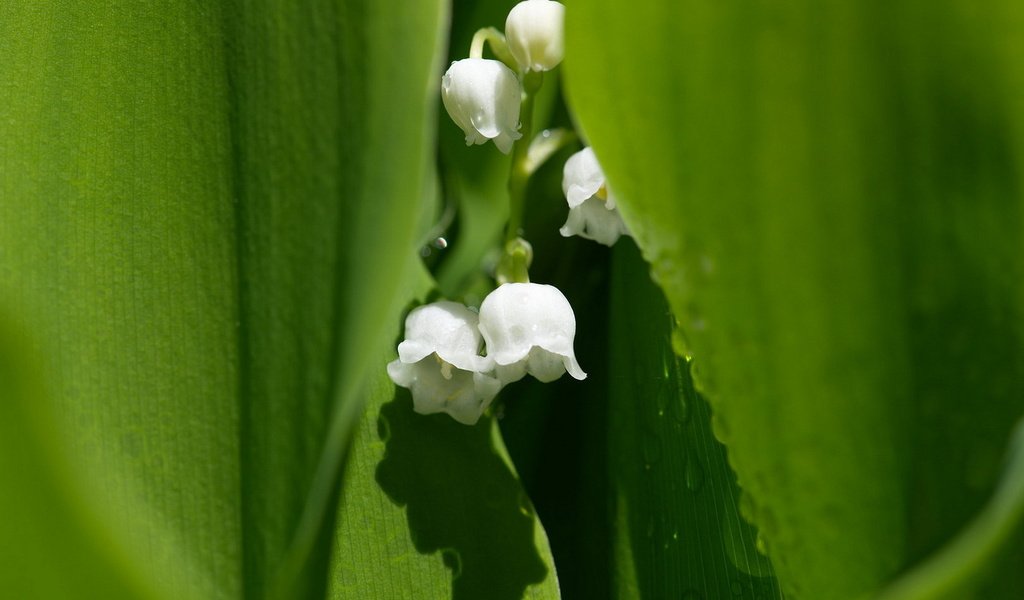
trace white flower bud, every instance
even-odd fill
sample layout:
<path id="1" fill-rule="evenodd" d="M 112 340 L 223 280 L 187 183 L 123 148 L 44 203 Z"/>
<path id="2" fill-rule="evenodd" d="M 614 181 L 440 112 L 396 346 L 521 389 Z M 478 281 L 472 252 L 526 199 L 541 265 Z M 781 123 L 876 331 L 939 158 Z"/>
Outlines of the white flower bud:
<path id="1" fill-rule="evenodd" d="M 500 61 L 480 58 L 470 58 L 453 62 L 443 77 L 441 89 L 443 104 L 454 122 L 465 132 L 467 145 L 482 144 L 493 139 L 496 147 L 503 153 L 509 153 L 515 140 L 522 136 L 518 131 L 521 99 L 521 86 L 515 73 Z"/>
<path id="2" fill-rule="evenodd" d="M 411 389 L 415 411 L 422 414 L 445 412 L 461 423 L 472 425 L 476 423 L 502 387 L 501 381 L 484 373 L 494 368 L 491 360 L 478 354 L 482 341 L 478 328 L 478 316 L 461 304 L 445 301 L 425 305 L 411 311 L 406 320 L 405 340 L 398 347 L 399 358 L 387 365 L 388 374 L 396 384 Z"/>
<path id="3" fill-rule="evenodd" d="M 573 347 L 576 326 L 574 313 L 568 301 L 558 289 L 549 285 L 529 283 L 509 283 L 500 286 L 485 298 L 480 309 L 479 328 L 486 343 L 489 358 L 494 360 L 497 377 L 504 383 L 515 381 L 529 373 L 542 382 L 555 381 L 566 371 L 579 381 L 586 377 L 575 357 Z"/>
<path id="4" fill-rule="evenodd" d="M 506 20 L 505 33 L 508 46 L 510 51 L 523 70 L 544 71 L 551 70 L 563 60 L 564 20 L 565 6 L 554 0 L 525 0 L 512 8 Z"/>
<path id="5" fill-rule="evenodd" d="M 621 235 L 629 233 L 616 207 L 614 199 L 607 188 L 604 174 L 592 149 L 587 147 L 571 156 L 564 165 L 562 187 L 569 206 L 569 213 L 566 223 L 560 230 L 561 235 L 565 237 L 576 235 L 609 246 L 613 245 Z"/>

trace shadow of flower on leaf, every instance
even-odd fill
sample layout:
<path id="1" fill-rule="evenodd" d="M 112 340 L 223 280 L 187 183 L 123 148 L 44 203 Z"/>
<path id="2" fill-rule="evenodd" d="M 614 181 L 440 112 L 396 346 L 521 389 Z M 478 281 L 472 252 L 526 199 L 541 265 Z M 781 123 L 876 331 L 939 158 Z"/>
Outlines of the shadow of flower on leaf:
<path id="1" fill-rule="evenodd" d="M 406 390 L 399 390 L 395 399 L 381 408 L 378 424 L 379 435 L 386 445 L 385 456 L 376 469 L 377 482 L 392 501 L 405 508 L 412 539 L 417 551 L 424 554 L 441 552 L 445 563 L 452 571 L 452 600 L 476 599 L 511 600 L 522 598 L 528 586 L 543 581 L 548 574 L 534 541 L 536 515 L 515 474 L 492 442 L 493 421 L 486 417 L 474 427 L 463 426 L 444 414 L 426 416 L 413 413 L 411 397 Z"/>

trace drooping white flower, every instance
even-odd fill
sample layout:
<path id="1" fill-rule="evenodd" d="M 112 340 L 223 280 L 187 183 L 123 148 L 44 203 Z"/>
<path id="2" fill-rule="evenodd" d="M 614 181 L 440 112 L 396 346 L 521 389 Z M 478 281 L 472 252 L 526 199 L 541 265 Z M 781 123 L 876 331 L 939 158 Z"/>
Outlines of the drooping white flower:
<path id="1" fill-rule="evenodd" d="M 478 327 L 478 316 L 464 306 L 454 302 L 443 301 L 422 306 L 411 311 L 406 320 L 405 340 L 398 345 L 399 358 L 387 365 L 388 374 L 396 384 L 411 389 L 415 411 L 422 414 L 445 412 L 461 423 L 472 425 L 476 423 L 503 386 L 499 380 L 487 374 L 494 367 L 491 359 L 478 355 L 482 340 Z"/>
<path id="2" fill-rule="evenodd" d="M 494 361 L 497 377 L 504 383 L 516 381 L 528 373 L 543 382 L 555 381 L 567 370 L 572 377 L 582 381 L 586 376 L 575 358 L 573 344 L 576 327 L 575 317 L 571 306 L 563 294 L 554 286 L 531 283 L 508 283 L 498 287 L 485 298 L 480 308 L 479 329 L 486 343 L 489 358 Z"/>
<path id="3" fill-rule="evenodd" d="M 442 79 L 441 91 L 443 104 L 453 120 L 465 133 L 467 145 L 483 144 L 492 139 L 500 151 L 507 154 L 511 149 L 514 141 L 522 137 L 518 131 L 521 99 L 521 86 L 515 73 L 500 61 L 480 58 L 466 58 L 452 63 Z"/>
<path id="4" fill-rule="evenodd" d="M 565 237 L 576 235 L 609 246 L 613 245 L 621 235 L 629 233 L 618 211 L 613 197 L 608 190 L 603 172 L 592 149 L 588 147 L 570 156 L 564 167 L 562 187 L 569 206 L 569 213 L 566 223 L 560 230 L 561 235 Z"/>
<path id="5" fill-rule="evenodd" d="M 552 69 L 560 63 L 564 55 L 564 5 L 554 0 L 525 0 L 512 8 L 506 20 L 505 33 L 508 46 L 510 51 L 523 70 L 546 71 Z"/>
<path id="6" fill-rule="evenodd" d="M 607 246 L 611 246 L 615 244 L 621 235 L 629 233 L 617 209 L 609 209 L 605 201 L 594 196 L 587 199 L 579 206 L 570 208 L 566 223 L 559 230 L 562 237 L 569 237 L 575 235 L 592 240 Z"/>

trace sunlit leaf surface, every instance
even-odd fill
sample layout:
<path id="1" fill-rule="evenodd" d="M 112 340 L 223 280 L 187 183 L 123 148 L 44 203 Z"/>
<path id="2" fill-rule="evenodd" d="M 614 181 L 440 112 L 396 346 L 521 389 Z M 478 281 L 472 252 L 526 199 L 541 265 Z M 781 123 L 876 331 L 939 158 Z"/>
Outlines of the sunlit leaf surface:
<path id="1" fill-rule="evenodd" d="M 565 71 L 572 104 L 621 201 L 621 207 L 679 320 L 678 351 L 694 355 L 695 381 L 712 402 L 716 428 L 750 500 L 746 513 L 759 527 L 787 595 L 797 598 L 848 598 L 871 592 L 939 549 L 960 530 L 992 494 L 1009 434 L 1024 398 L 1024 218 L 1021 211 L 1024 121 L 1016 105 L 1024 86 L 1020 46 L 1024 15 L 1018 3 L 994 1 L 979 6 L 953 2 L 827 4 L 803 2 L 757 7 L 693 2 L 630 4 L 596 1 L 570 7 Z M 1019 567 L 1021 543 L 975 575 L 977 588 L 963 597 L 1013 598 L 1024 585 Z"/>
<path id="2" fill-rule="evenodd" d="M 88 594 L 106 598 L 159 598 L 149 572 L 131 561 L 122 549 L 111 543 L 90 508 L 79 501 L 81 487 L 85 482 L 72 471 L 65 457 L 54 451 L 54 432 L 47 427 L 50 423 L 45 388 L 22 335 L 11 327 L 6 315 L 0 315 L 0 380 L 3 394 L 0 409 L 0 509 L 5 524 L 0 539 L 0 590 L 6 598 L 68 598 Z M 43 565 L 50 572 L 40 578 Z"/>

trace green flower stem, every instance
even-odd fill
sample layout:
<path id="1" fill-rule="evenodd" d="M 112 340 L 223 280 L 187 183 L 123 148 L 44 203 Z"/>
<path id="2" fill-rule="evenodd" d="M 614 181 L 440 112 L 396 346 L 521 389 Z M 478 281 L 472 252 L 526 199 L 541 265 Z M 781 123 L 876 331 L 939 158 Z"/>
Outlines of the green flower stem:
<path id="1" fill-rule="evenodd" d="M 499 285 L 507 283 L 530 283 L 528 271 L 533 259 L 532 246 L 524 239 L 517 237 L 505 244 L 504 251 L 496 273 L 496 278 Z"/>
<path id="2" fill-rule="evenodd" d="M 491 49 L 496 58 L 513 70 L 517 70 L 518 66 L 507 45 L 506 39 L 503 33 L 494 27 L 480 28 L 474 35 L 470 45 L 469 58 L 483 59 L 483 51 L 485 43 L 489 43 Z"/>
<path id="3" fill-rule="evenodd" d="M 532 139 L 532 127 L 534 99 L 543 82 L 543 72 L 526 72 L 523 77 L 524 97 L 521 107 L 521 123 L 520 132 L 522 136 L 513 146 L 511 167 L 508 186 L 510 201 L 509 219 L 506 234 L 506 244 L 513 242 L 518 236 L 521 229 L 527 184 L 531 173 L 531 164 L 529 158 L 529 150 Z"/>

